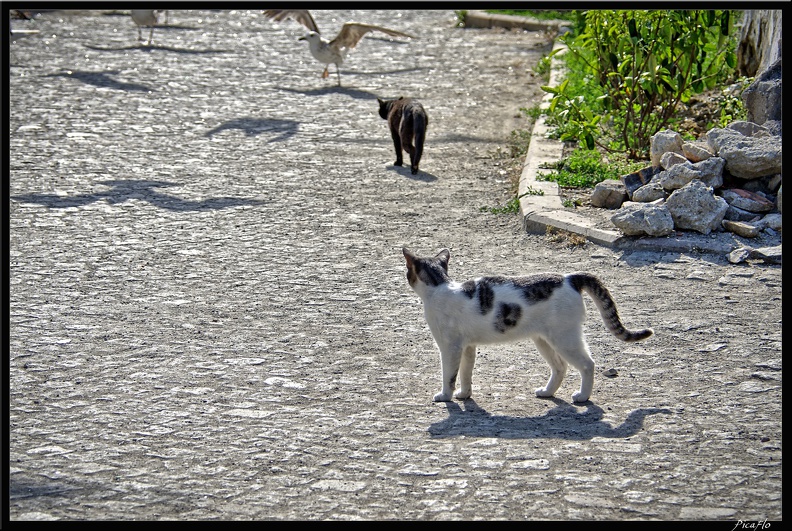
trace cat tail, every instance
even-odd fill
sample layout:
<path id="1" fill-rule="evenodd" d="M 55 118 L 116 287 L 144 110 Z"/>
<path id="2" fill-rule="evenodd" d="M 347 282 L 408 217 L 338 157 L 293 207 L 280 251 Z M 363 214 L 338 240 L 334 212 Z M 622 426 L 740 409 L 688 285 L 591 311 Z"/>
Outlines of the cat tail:
<path id="1" fill-rule="evenodd" d="M 596 276 L 588 273 L 576 273 L 568 275 L 568 279 L 575 290 L 579 292 L 585 291 L 591 297 L 598 309 L 608 330 L 615 336 L 620 339 L 627 342 L 639 341 L 648 338 L 653 334 L 653 330 L 649 328 L 638 330 L 629 330 L 624 327 L 619 317 L 615 303 L 608 290 Z"/>

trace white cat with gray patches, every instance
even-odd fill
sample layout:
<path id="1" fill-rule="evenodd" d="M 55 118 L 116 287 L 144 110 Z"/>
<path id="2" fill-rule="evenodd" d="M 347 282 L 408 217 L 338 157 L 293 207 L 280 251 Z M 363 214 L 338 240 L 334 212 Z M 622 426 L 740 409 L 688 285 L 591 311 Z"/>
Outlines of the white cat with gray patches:
<path id="1" fill-rule="evenodd" d="M 477 345 L 510 342 L 531 338 L 551 369 L 550 377 L 545 386 L 534 390 L 537 397 L 552 397 L 559 387 L 570 364 L 581 373 L 581 388 L 571 396 L 574 402 L 586 402 L 591 395 L 595 365 L 583 334 L 583 323 L 587 314 L 581 292 L 586 292 L 594 301 L 608 330 L 619 339 L 630 342 L 646 339 L 654 333 L 650 328 L 632 331 L 623 326 L 610 293 L 595 275 L 580 272 L 568 274 L 546 273 L 516 277 L 491 276 L 478 278 L 461 283 L 448 277 L 449 249 L 444 249 L 433 257 L 419 257 L 405 247 L 403 251 L 407 267 L 407 281 L 423 302 L 425 319 L 441 352 L 442 390 L 433 397 L 433 401 L 450 401 L 452 397 L 460 400 L 470 398 L 472 391 L 472 377 Z M 461 387 L 454 392 L 457 376 Z"/>

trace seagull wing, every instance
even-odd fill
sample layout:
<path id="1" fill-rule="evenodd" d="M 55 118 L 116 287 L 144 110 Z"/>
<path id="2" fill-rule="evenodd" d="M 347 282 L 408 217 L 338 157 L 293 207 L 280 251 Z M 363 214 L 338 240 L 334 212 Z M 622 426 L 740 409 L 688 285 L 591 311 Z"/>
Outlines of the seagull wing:
<path id="1" fill-rule="evenodd" d="M 366 34 L 373 31 L 378 31 L 393 36 L 411 38 L 416 38 L 411 35 L 402 32 L 379 26 L 367 24 L 351 22 L 346 22 L 337 37 L 330 42 L 330 45 L 336 48 L 354 48 L 362 38 Z"/>
<path id="2" fill-rule="evenodd" d="M 263 13 L 266 17 L 279 22 L 287 19 L 291 19 L 305 26 L 308 30 L 320 33 L 318 28 L 313 18 L 308 10 L 282 10 L 272 9 L 263 11 Z"/>

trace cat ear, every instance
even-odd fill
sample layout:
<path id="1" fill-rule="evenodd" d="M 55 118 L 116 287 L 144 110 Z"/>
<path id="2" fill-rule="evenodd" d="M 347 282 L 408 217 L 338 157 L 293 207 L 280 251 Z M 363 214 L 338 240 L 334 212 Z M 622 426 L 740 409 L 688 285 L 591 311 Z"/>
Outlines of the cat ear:
<path id="1" fill-rule="evenodd" d="M 414 262 L 417 257 L 407 248 L 403 246 L 403 253 L 407 263 L 408 268 L 412 268 Z"/>
<path id="2" fill-rule="evenodd" d="M 405 97 L 401 96 L 397 99 L 399 100 L 403 100 L 404 98 Z"/>
<path id="3" fill-rule="evenodd" d="M 377 102 L 378 100 L 379 105 L 383 105 L 384 103 L 383 99 L 377 98 Z"/>
<path id="4" fill-rule="evenodd" d="M 448 269 L 448 265 L 450 258 L 450 249 L 445 248 L 438 253 L 435 258 L 440 259 L 441 263 L 446 271 Z"/>

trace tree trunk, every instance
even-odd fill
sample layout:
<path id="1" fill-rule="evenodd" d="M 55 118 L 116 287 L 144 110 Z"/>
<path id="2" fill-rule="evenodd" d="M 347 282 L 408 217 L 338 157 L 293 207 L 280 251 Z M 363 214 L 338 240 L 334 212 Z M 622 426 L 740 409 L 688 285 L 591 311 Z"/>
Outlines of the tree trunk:
<path id="1" fill-rule="evenodd" d="M 739 42 L 737 50 L 737 66 L 739 74 L 748 77 L 755 77 L 763 72 L 778 59 L 782 57 L 782 10 L 745 10 L 743 16 Z"/>

